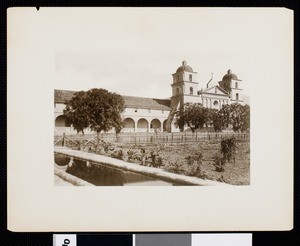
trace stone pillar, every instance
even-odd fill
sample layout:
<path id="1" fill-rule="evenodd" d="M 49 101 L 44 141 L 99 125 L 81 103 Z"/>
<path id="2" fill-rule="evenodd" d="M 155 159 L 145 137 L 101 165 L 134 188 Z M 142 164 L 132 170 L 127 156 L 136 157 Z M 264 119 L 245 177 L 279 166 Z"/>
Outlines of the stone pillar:
<path id="1" fill-rule="evenodd" d="M 134 120 L 134 132 L 137 132 L 137 124 L 138 120 Z"/>
<path id="2" fill-rule="evenodd" d="M 150 132 L 150 128 L 151 122 L 149 122 L 146 118 L 146 120 L 148 124 L 148 132 Z"/>

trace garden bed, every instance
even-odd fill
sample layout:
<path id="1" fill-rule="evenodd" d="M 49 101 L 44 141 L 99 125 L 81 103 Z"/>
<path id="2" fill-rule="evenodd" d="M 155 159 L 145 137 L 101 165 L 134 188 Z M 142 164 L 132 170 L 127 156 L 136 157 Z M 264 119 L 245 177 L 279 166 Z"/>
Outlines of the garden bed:
<path id="1" fill-rule="evenodd" d="M 226 161 L 222 166 L 222 171 L 218 170 L 216 163 L 216 156 L 221 156 L 221 140 L 215 140 L 213 141 L 204 141 L 196 143 L 176 144 L 133 145 L 117 144 L 102 145 L 98 148 L 92 147 L 91 146 L 84 149 L 86 151 L 112 157 L 118 159 L 145 166 L 157 167 L 166 171 L 174 173 L 197 177 L 204 179 L 208 179 L 235 185 L 250 185 L 250 145 L 249 140 L 236 140 L 235 143 L 236 147 L 235 154 L 235 158 L 230 161 Z"/>

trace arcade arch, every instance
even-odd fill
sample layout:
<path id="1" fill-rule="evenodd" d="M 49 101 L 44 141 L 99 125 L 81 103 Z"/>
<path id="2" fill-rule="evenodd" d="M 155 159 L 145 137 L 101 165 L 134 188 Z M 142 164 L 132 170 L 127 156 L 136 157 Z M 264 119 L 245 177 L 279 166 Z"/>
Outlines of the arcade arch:
<path id="1" fill-rule="evenodd" d="M 58 115 L 60 116 L 56 117 L 55 122 L 55 127 L 70 127 L 71 125 L 70 121 L 65 117 L 67 116 L 62 115 Z"/>

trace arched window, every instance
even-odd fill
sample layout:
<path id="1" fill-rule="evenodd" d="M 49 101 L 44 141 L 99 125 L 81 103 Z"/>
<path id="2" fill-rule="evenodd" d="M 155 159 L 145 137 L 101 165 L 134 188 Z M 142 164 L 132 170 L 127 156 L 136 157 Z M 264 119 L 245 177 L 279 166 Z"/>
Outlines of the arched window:
<path id="1" fill-rule="evenodd" d="M 240 94 L 236 93 L 236 98 L 237 102 L 239 99 L 239 95 Z"/>
<path id="2" fill-rule="evenodd" d="M 179 95 L 179 88 L 177 88 L 176 91 L 177 95 Z"/>
<path id="3" fill-rule="evenodd" d="M 192 82 L 192 75 L 190 73 L 189 77 L 189 81 Z"/>
<path id="4" fill-rule="evenodd" d="M 190 87 L 190 95 L 193 95 L 193 87 Z"/>
<path id="5" fill-rule="evenodd" d="M 179 82 L 179 78 L 180 79 L 178 74 L 177 77 L 177 82 Z"/>
<path id="6" fill-rule="evenodd" d="M 235 83 L 235 88 L 238 89 L 238 82 Z"/>

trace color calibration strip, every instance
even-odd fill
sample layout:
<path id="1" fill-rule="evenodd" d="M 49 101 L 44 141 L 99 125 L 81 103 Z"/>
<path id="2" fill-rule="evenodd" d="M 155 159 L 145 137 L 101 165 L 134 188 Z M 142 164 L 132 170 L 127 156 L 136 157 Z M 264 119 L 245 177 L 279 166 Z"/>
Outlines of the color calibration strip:
<path id="1" fill-rule="evenodd" d="M 252 234 L 250 233 L 196 233 L 194 234 L 115 234 L 111 235 L 99 234 L 53 234 L 53 246 L 252 246 Z"/>

